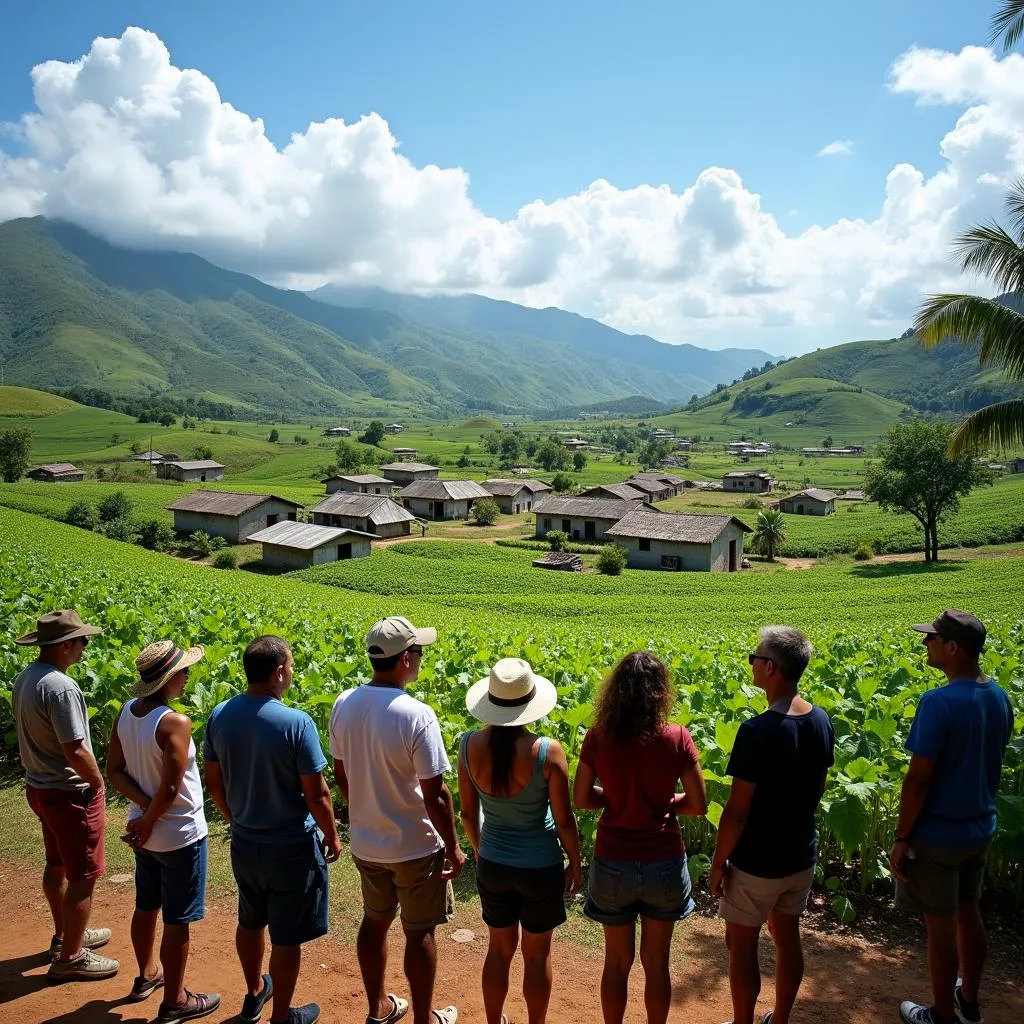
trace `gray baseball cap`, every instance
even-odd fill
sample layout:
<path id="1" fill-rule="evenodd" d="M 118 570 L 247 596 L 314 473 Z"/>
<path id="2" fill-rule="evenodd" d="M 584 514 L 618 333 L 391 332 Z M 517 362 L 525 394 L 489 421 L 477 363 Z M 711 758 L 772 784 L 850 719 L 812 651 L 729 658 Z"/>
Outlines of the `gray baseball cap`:
<path id="1" fill-rule="evenodd" d="M 366 647 L 368 655 L 379 658 L 391 657 L 401 653 L 414 645 L 427 646 L 436 642 L 437 636 L 436 629 L 432 627 L 416 628 L 407 618 L 400 616 L 392 616 L 378 621 L 371 627 L 367 636 Z"/>

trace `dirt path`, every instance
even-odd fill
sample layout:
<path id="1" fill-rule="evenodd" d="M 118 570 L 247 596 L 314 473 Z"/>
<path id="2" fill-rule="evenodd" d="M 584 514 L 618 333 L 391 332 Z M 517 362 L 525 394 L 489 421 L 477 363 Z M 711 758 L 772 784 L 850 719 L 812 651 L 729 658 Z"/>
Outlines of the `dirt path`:
<path id="1" fill-rule="evenodd" d="M 113 926 L 116 935 L 105 952 L 122 960 L 121 976 L 103 982 L 49 986 L 44 979 L 49 931 L 47 910 L 33 873 L 0 861 L 0 1020 L 35 1024 L 139 1024 L 156 1016 L 158 998 L 137 1005 L 123 1002 L 135 971 L 128 934 L 133 895 L 131 885 L 115 885 L 104 879 L 98 886 L 92 923 Z M 882 949 L 861 939 L 811 932 L 807 940 L 807 978 L 797 1011 L 797 1021 L 856 1024 L 895 1019 L 898 999 L 925 996 L 922 947 Z M 669 1020 L 676 1024 L 720 1024 L 731 1016 L 720 922 L 693 917 L 677 931 L 673 966 L 674 1004 Z M 306 947 L 297 1000 L 321 1003 L 323 1024 L 362 1023 L 366 1010 L 353 949 L 330 934 Z M 232 1021 L 240 1006 L 241 975 L 233 947 L 234 909 L 230 900 L 218 899 L 208 905 L 206 921 L 194 927 L 188 983 L 198 991 L 221 991 L 225 1008 L 207 1019 L 213 1022 Z M 474 913 L 462 909 L 455 922 L 438 931 L 439 961 L 437 1003 L 455 1002 L 465 1024 L 484 1022 L 479 982 L 487 932 Z M 551 1024 L 599 1022 L 600 952 L 556 934 Z M 993 970 L 988 980 L 986 1018 L 989 1024 L 1015 1024 L 1024 1018 L 1024 988 L 1018 971 Z M 525 1024 L 525 1009 L 519 992 L 523 972 L 517 963 L 506 1009 L 512 1024 Z M 627 1024 L 642 1023 L 642 974 L 638 963 L 632 978 Z M 397 935 L 393 937 L 388 976 L 389 989 L 405 993 Z M 450 937 L 459 926 L 475 933 L 474 941 L 460 945 Z M 759 1013 L 771 1008 L 771 976 L 765 978 Z M 762 961 L 769 972 L 772 964 L 770 943 L 763 944 Z"/>

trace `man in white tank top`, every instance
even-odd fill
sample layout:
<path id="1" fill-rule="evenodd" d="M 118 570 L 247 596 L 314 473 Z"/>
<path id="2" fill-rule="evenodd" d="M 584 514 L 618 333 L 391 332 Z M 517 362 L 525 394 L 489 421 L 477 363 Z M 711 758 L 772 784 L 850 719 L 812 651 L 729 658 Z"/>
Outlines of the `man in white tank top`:
<path id="1" fill-rule="evenodd" d="M 135 851 L 136 908 L 131 933 L 139 970 L 128 999 L 141 1002 L 162 986 L 165 994 L 156 1019 L 160 1022 L 195 1020 L 213 1013 L 221 1003 L 219 995 L 188 992 L 183 983 L 189 949 L 190 923 L 203 919 L 207 861 L 207 827 L 203 806 L 203 795 L 189 718 L 172 710 L 168 703 L 180 696 L 187 682 L 190 667 L 203 658 L 203 647 L 181 649 L 168 639 L 148 645 L 135 660 L 140 677 L 133 690 L 133 698 L 123 706 L 114 727 L 108 754 L 107 775 L 109 783 L 131 802 L 124 839 Z M 162 911 L 164 930 L 158 963 L 155 953 L 157 914 Z"/>

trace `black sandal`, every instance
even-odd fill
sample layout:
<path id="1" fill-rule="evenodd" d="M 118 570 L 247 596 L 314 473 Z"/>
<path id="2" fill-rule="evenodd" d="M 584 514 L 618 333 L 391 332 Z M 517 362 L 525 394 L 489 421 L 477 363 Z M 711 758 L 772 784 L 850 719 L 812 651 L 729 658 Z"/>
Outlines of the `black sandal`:
<path id="1" fill-rule="evenodd" d="M 220 995 L 215 993 L 211 994 L 193 993 L 186 990 L 186 1001 L 181 1007 L 170 1007 L 165 1003 L 161 1003 L 157 1018 L 157 1022 L 172 1022 L 187 1021 L 201 1018 L 213 1013 L 219 1007 L 221 1000 Z"/>
<path id="2" fill-rule="evenodd" d="M 143 1001 L 164 985 L 164 979 L 162 973 L 152 978 L 146 978 L 142 975 L 135 978 L 133 984 L 128 1000 L 134 1002 L 139 1002 Z"/>

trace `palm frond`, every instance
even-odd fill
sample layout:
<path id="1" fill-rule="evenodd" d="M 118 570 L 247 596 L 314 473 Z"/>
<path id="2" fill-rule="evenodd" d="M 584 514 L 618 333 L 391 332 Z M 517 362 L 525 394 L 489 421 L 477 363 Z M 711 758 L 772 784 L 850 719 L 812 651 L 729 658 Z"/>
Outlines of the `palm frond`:
<path id="1" fill-rule="evenodd" d="M 1010 451 L 1024 445 L 1024 399 L 1014 399 L 988 406 L 968 416 L 951 435 L 948 453 L 951 457 L 966 451 L 978 449 L 986 450 L 990 449 Z"/>
<path id="2" fill-rule="evenodd" d="M 990 43 L 994 45 L 1001 40 L 1004 54 L 1013 48 L 1024 32 L 1024 0 L 1003 0 L 1002 5 L 991 19 Z"/>
<path id="3" fill-rule="evenodd" d="M 1011 380 L 1024 380 L 1024 314 L 993 299 L 962 294 L 939 294 L 928 296 L 919 310 L 913 326 L 920 343 L 927 347 L 934 347 L 947 340 L 953 340 L 963 344 L 976 344 L 980 346 L 979 359 L 982 366 L 999 365 Z"/>
<path id="4" fill-rule="evenodd" d="M 964 273 L 975 273 L 989 278 L 1000 292 L 1014 292 L 1024 289 L 1024 250 L 1002 226 L 993 221 L 966 229 L 953 240 L 952 256 Z"/>
<path id="5" fill-rule="evenodd" d="M 1019 244 L 1024 244 L 1024 178 L 1017 178 L 1010 187 L 1005 197 L 1004 204 L 1007 213 L 1010 218 Z"/>

